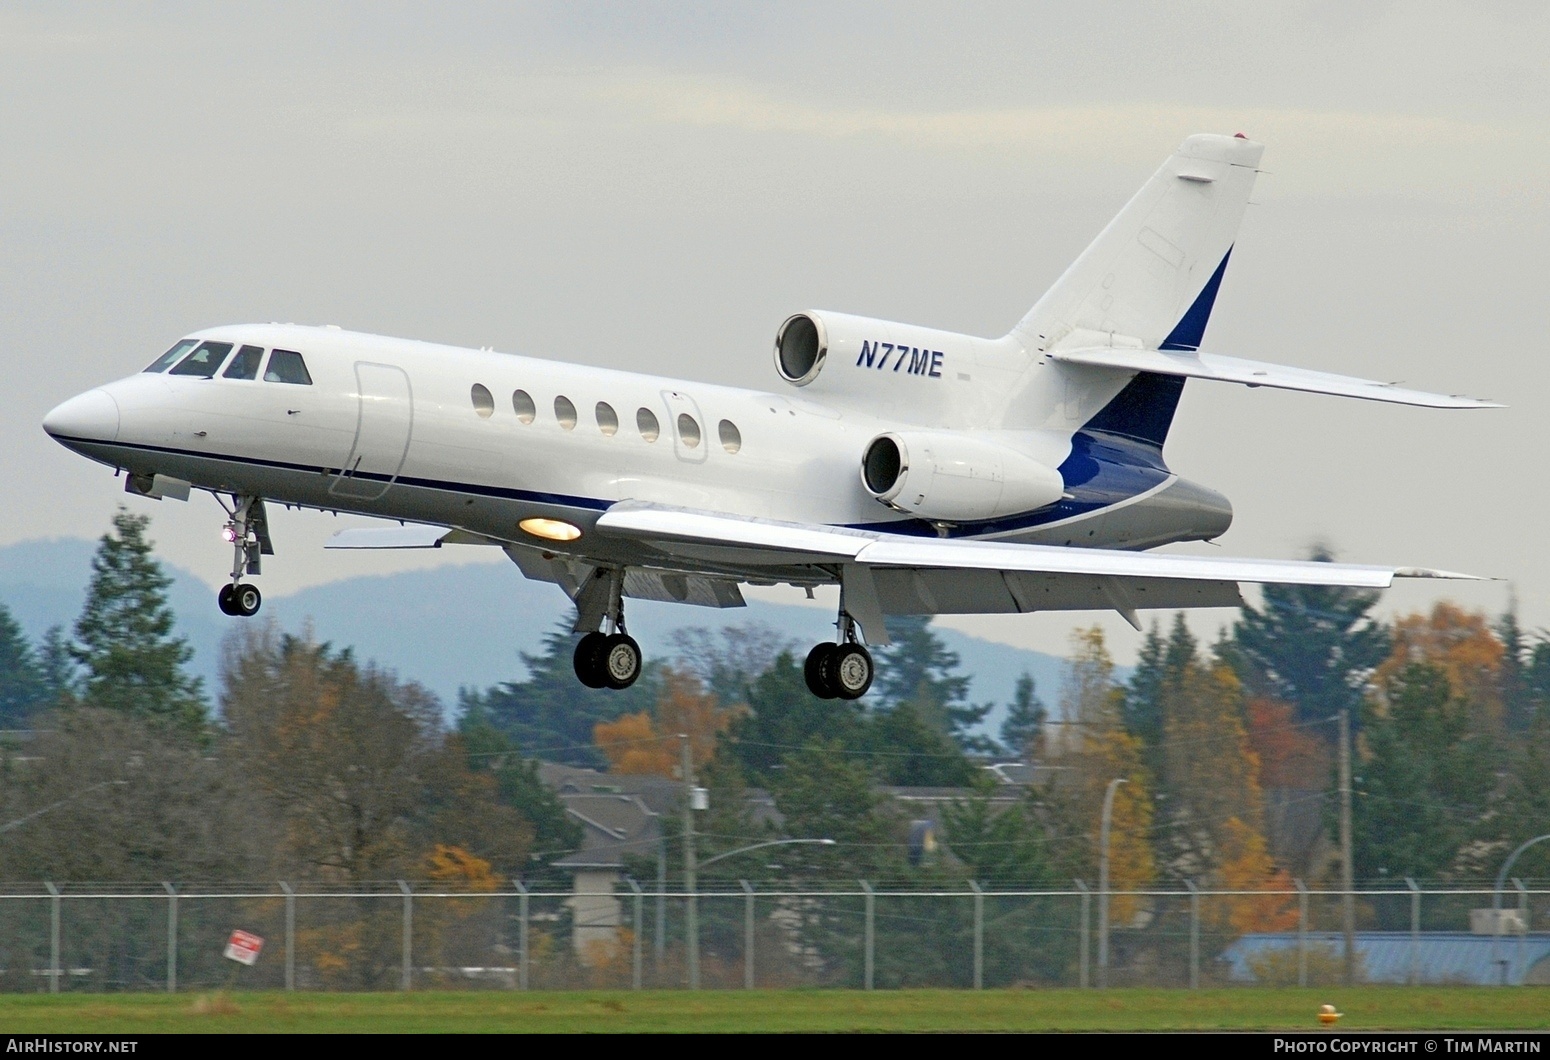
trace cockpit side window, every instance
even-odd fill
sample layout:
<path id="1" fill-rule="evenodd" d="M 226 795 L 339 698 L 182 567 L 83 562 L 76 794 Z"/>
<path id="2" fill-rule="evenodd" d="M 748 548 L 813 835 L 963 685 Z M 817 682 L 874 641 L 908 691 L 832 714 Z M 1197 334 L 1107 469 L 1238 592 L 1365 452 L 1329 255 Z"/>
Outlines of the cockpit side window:
<path id="1" fill-rule="evenodd" d="M 255 380 L 264 352 L 263 347 L 244 345 L 240 349 L 222 375 L 224 379 Z"/>
<path id="2" fill-rule="evenodd" d="M 197 344 L 196 340 L 190 339 L 183 339 L 159 357 L 143 371 L 147 373 L 159 373 L 164 371 L 178 360 Z"/>
<path id="3" fill-rule="evenodd" d="M 170 370 L 169 375 L 192 376 L 208 379 L 212 378 L 233 347 L 233 343 L 208 341 L 202 343 Z"/>
<path id="4" fill-rule="evenodd" d="M 301 354 L 297 352 L 279 349 L 274 349 L 263 378 L 268 382 L 278 382 L 305 385 L 311 385 L 312 381 Z"/>

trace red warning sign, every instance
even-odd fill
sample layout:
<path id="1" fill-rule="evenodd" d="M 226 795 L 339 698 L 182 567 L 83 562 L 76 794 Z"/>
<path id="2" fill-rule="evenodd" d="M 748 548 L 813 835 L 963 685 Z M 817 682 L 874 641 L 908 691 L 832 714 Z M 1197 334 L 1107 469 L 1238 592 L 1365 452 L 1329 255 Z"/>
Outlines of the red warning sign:
<path id="1" fill-rule="evenodd" d="M 241 930 L 234 930 L 223 953 L 226 958 L 250 966 L 256 963 L 264 943 L 264 938 Z"/>

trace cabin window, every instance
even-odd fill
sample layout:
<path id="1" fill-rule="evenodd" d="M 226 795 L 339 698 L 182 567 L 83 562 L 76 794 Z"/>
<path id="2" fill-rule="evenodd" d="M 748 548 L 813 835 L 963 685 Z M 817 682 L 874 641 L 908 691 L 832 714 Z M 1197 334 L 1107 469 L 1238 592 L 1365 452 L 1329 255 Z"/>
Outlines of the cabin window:
<path id="1" fill-rule="evenodd" d="M 740 450 L 742 443 L 740 432 L 736 426 L 730 420 L 724 419 L 718 423 L 718 430 L 719 438 L 724 449 L 731 454 L 736 454 Z"/>
<path id="2" fill-rule="evenodd" d="M 230 364 L 222 374 L 223 378 L 246 380 L 255 380 L 264 354 L 263 347 L 245 345 L 240 348 Z"/>
<path id="3" fill-rule="evenodd" d="M 636 421 L 638 430 L 642 438 L 649 443 L 653 443 L 660 437 L 660 428 L 658 419 L 649 409 L 642 407 L 637 410 Z"/>
<path id="4" fill-rule="evenodd" d="M 492 394 L 484 385 L 475 383 L 471 388 L 470 396 L 474 408 L 478 416 L 482 418 L 488 418 L 492 416 L 494 409 L 494 403 Z"/>
<path id="5" fill-rule="evenodd" d="M 697 448 L 701 441 L 701 430 L 694 418 L 686 413 L 678 415 L 677 426 L 680 439 L 685 447 L 691 449 Z"/>
<path id="6" fill-rule="evenodd" d="M 226 342 L 203 342 L 171 369 L 169 375 L 191 376 L 211 379 L 232 349 L 234 344 Z"/>
<path id="7" fill-rule="evenodd" d="M 294 351 L 275 349 L 271 355 L 264 377 L 264 381 L 306 385 L 311 385 L 312 381 L 301 354 Z"/>
<path id="8" fill-rule="evenodd" d="M 512 396 L 512 401 L 515 414 L 522 424 L 531 424 L 536 416 L 536 406 L 531 396 L 525 390 L 517 389 Z"/>
<path id="9" fill-rule="evenodd" d="M 607 402 L 598 402 L 595 408 L 595 416 L 600 431 L 606 436 L 612 437 L 616 434 L 619 426 L 618 416 L 613 408 Z"/>
<path id="10" fill-rule="evenodd" d="M 555 398 L 554 405 L 555 416 L 560 426 L 565 430 L 573 430 L 576 425 L 578 418 L 577 410 L 571 400 L 562 395 Z"/>
<path id="11" fill-rule="evenodd" d="M 143 371 L 147 373 L 156 373 L 163 372 L 197 344 L 196 340 L 190 339 L 185 339 L 180 341 L 159 357 Z"/>

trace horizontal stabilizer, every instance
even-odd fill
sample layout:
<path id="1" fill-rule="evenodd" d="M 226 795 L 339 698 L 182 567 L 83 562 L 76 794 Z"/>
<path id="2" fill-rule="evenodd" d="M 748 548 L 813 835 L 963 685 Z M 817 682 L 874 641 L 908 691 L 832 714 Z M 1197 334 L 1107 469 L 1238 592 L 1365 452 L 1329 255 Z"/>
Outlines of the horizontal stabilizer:
<path id="1" fill-rule="evenodd" d="M 1259 386 L 1435 408 L 1497 408 L 1505 406 L 1493 402 L 1455 395 L 1443 395 L 1408 389 L 1377 381 L 1193 351 L 1165 351 L 1134 348 L 1092 347 L 1050 351 L 1048 356 L 1060 362 L 1180 377 L 1209 379 L 1255 387 Z"/>

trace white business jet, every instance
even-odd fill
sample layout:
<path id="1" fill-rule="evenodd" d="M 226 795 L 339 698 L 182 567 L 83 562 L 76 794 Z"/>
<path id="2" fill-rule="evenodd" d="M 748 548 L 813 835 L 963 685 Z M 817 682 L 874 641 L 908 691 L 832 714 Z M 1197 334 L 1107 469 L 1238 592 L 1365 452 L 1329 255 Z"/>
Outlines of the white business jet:
<path id="1" fill-rule="evenodd" d="M 1114 609 L 1139 628 L 1137 609 L 1240 605 L 1240 582 L 1385 587 L 1396 577 L 1464 577 L 1426 569 L 1143 553 L 1160 544 L 1217 538 L 1232 522 L 1227 498 L 1170 472 L 1162 452 L 1185 380 L 1196 378 L 1442 408 L 1500 407 L 1483 401 L 1201 352 L 1202 339 L 1263 149 L 1240 135 L 1190 137 L 1006 337 L 986 339 L 826 311 L 797 312 L 779 326 L 774 345 L 775 389 L 747 390 L 316 327 L 273 324 L 214 327 L 183 338 L 142 372 L 68 399 L 45 417 L 44 430 L 69 449 L 127 473 L 127 492 L 157 499 L 207 489 L 224 506 L 235 562 L 218 602 L 228 615 L 253 615 L 262 596 L 245 580 L 273 550 L 264 502 L 395 519 L 400 525 L 339 532 L 329 548 L 420 548 L 462 543 L 500 546 L 526 577 L 557 583 L 576 604 L 576 675 L 590 687 L 627 688 L 641 673 L 641 651 L 624 626 L 626 598 L 741 607 L 740 585 L 840 586 L 836 639 L 811 649 L 805 672 L 813 694 L 854 700 L 870 687 L 874 664 L 865 644 L 887 644 L 884 615 Z"/>

